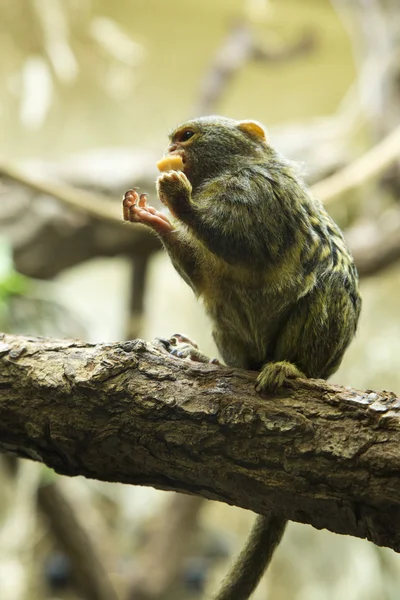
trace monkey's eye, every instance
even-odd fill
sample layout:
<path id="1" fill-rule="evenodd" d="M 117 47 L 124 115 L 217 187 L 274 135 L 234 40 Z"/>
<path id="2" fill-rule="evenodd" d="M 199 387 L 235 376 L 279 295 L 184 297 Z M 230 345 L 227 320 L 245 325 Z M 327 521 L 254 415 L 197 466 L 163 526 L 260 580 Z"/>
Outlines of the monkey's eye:
<path id="1" fill-rule="evenodd" d="M 194 134 L 195 133 L 191 130 L 184 130 L 180 135 L 180 140 L 181 142 L 185 142 L 189 140 Z"/>

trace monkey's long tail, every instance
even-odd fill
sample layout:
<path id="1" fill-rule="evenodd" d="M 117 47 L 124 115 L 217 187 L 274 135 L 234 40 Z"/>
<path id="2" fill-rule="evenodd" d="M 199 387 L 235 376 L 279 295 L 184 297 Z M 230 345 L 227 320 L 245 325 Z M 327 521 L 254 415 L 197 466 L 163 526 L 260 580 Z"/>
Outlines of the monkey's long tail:
<path id="1" fill-rule="evenodd" d="M 264 572 L 265 572 L 272 558 L 273 554 L 283 535 L 287 522 L 286 518 L 275 515 L 267 516 L 269 517 L 259 515 L 255 522 L 244 547 L 238 556 L 227 575 L 223 581 L 220 589 L 212 600 L 247 600 L 255 589 Z"/>

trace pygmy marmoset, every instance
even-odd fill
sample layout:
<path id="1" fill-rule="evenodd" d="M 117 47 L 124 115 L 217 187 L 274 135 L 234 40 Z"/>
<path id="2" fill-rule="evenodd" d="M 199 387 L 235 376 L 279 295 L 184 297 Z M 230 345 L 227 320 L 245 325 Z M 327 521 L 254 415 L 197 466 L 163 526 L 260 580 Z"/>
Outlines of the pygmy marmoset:
<path id="1" fill-rule="evenodd" d="M 226 365 L 259 371 L 257 388 L 261 391 L 275 391 L 291 378 L 301 377 L 328 378 L 338 368 L 346 348 L 354 335 L 361 306 L 356 268 L 340 231 L 318 200 L 314 199 L 292 165 L 280 156 L 268 142 L 263 126 L 253 121 L 238 121 L 217 116 L 210 116 L 187 121 L 172 132 L 166 158 L 158 164 L 163 172 L 157 180 L 158 197 L 169 210 L 169 214 L 157 210 L 147 204 L 147 196 L 130 189 L 124 196 L 124 220 L 148 225 L 161 239 L 177 271 L 203 301 L 213 325 L 213 337 Z M 286 522 L 284 516 L 259 516 L 246 546 L 215 600 L 244 600 L 249 597 L 270 560 L 275 547 L 280 541 Z"/>

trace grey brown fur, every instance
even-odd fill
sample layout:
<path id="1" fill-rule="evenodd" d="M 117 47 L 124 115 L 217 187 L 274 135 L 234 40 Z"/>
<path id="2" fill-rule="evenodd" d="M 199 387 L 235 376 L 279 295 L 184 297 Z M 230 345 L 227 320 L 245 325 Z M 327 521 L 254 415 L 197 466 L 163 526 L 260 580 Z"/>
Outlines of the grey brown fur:
<path id="1" fill-rule="evenodd" d="M 181 155 L 184 170 L 162 173 L 157 182 L 158 197 L 170 210 L 168 217 L 148 206 L 146 199 L 131 191 L 125 197 L 125 219 L 149 225 L 160 236 L 176 269 L 202 300 L 213 324 L 213 335 L 223 360 L 229 365 L 259 371 L 258 388 L 261 392 L 275 391 L 293 377 L 310 377 L 327 378 L 338 368 L 344 353 L 355 332 L 361 306 L 356 268 L 340 231 L 318 200 L 314 199 L 294 168 L 269 145 L 263 127 L 253 121 L 236 121 L 220 117 L 204 117 L 183 123 L 171 134 L 168 152 Z M 249 597 L 270 560 L 285 527 L 285 518 L 278 516 L 258 517 L 251 539 L 215 600 L 244 600 Z"/>

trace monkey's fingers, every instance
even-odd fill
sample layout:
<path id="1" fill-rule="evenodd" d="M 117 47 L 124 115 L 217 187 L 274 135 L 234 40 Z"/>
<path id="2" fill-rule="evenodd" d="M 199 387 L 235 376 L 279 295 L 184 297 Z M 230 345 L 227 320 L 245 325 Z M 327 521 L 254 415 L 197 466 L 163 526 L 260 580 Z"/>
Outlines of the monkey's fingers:
<path id="1" fill-rule="evenodd" d="M 164 172 L 158 177 L 157 182 L 159 186 L 164 186 L 179 185 L 183 188 L 189 188 L 191 191 L 191 185 L 187 177 L 184 172 L 180 171 L 168 171 Z"/>
<path id="2" fill-rule="evenodd" d="M 147 204 L 148 199 L 147 194 L 138 194 L 136 189 L 131 189 L 125 193 L 123 201 L 123 216 L 124 220 L 134 223 L 140 223 L 150 227 L 160 234 L 166 233 L 172 231 L 174 228 L 166 215 Z"/>
<path id="3" fill-rule="evenodd" d="M 129 221 L 129 207 L 127 207 L 124 203 L 123 206 L 123 217 L 124 221 Z"/>
<path id="4" fill-rule="evenodd" d="M 130 216 L 130 208 L 134 205 L 135 205 L 139 197 L 136 191 L 136 189 L 131 189 L 126 192 L 125 192 L 123 200 L 123 217 L 125 221 L 131 221 Z"/>
<path id="5" fill-rule="evenodd" d="M 145 208 L 147 206 L 148 196 L 146 193 L 141 193 L 139 199 L 138 204 L 141 208 Z"/>
<path id="6" fill-rule="evenodd" d="M 184 173 L 179 171 L 168 171 L 159 176 L 157 180 L 157 188 L 159 199 L 164 204 L 173 212 L 179 206 L 186 207 L 190 202 L 192 187 L 189 181 Z"/>
<path id="7" fill-rule="evenodd" d="M 171 336 L 171 340 L 175 340 L 177 344 L 178 343 L 185 343 L 189 344 L 195 348 L 198 349 L 198 344 L 183 334 L 179 333 L 176 333 Z"/>
<path id="8" fill-rule="evenodd" d="M 136 204 L 139 199 L 139 196 L 137 192 L 137 188 L 133 188 L 125 192 L 123 200 L 123 203 L 127 203 Z"/>
<path id="9" fill-rule="evenodd" d="M 139 223 L 150 227 L 160 234 L 172 231 L 174 228 L 166 216 L 161 213 L 152 207 L 148 207 L 142 208 L 136 205 L 129 207 L 129 215 L 128 219 L 130 222 Z"/>
<path id="10" fill-rule="evenodd" d="M 142 211 L 141 209 L 140 213 L 140 217 L 142 221 L 154 226 L 159 230 L 166 231 L 172 231 L 173 227 L 167 217 L 158 211 L 153 212 L 148 210 Z"/>
<path id="11" fill-rule="evenodd" d="M 138 195 L 135 190 L 130 190 L 125 194 L 124 203 L 124 207 L 128 207 L 129 211 L 132 206 L 136 206 L 149 212 L 164 220 L 167 224 L 169 222 L 168 216 L 147 204 L 148 200 L 148 194 L 144 193 Z"/>
<path id="12" fill-rule="evenodd" d="M 145 205 L 143 208 L 147 211 L 161 219 L 163 219 L 166 223 L 170 223 L 170 221 L 167 215 L 153 207 L 149 205 Z"/>
<path id="13" fill-rule="evenodd" d="M 220 364 L 219 360 L 215 358 L 211 359 L 200 351 L 196 342 L 194 342 L 184 335 L 177 333 L 170 337 L 168 350 L 171 354 L 179 358 L 185 359 L 189 359 L 196 362 L 218 364 Z"/>
<path id="14" fill-rule="evenodd" d="M 167 223 L 170 224 L 170 221 L 167 215 L 160 211 L 159 211 L 153 207 L 149 206 L 147 207 L 146 207 L 148 211 L 155 215 L 159 218 L 163 220 Z"/>

